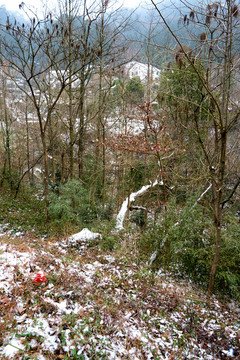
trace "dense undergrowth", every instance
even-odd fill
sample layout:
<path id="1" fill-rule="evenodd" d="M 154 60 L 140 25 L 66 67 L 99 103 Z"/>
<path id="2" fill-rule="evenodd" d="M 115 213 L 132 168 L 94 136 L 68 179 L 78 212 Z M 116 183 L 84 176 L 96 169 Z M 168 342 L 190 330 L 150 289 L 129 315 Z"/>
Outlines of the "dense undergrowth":
<path id="1" fill-rule="evenodd" d="M 1 189 L 0 194 L 1 199 L 0 204 L 0 223 L 7 228 L 11 229 L 13 233 L 17 231 L 26 231 L 33 230 L 36 234 L 56 237 L 60 237 L 64 235 L 71 234 L 80 228 L 91 224 L 94 227 L 98 227 L 99 220 L 105 222 L 111 220 L 113 210 L 111 204 L 107 204 L 103 209 L 99 199 L 90 200 L 90 195 L 88 189 L 83 186 L 78 180 L 72 180 L 64 184 L 58 184 L 50 188 L 49 203 L 48 209 L 46 209 L 46 204 L 42 195 L 42 188 L 37 188 L 33 189 L 29 188 L 23 188 L 15 199 L 14 193 L 7 188 Z"/>
<path id="2" fill-rule="evenodd" d="M 153 227 L 146 230 L 143 234 L 139 242 L 140 253 L 143 258 L 149 258 L 149 254 L 154 253 L 157 249 L 157 255 L 153 265 L 154 268 L 164 267 L 169 269 L 178 275 L 187 277 L 203 288 L 207 288 L 209 277 L 215 246 L 215 233 L 211 216 L 207 210 L 200 205 L 193 206 L 194 202 L 191 199 L 184 208 L 177 206 L 174 201 L 170 202 L 159 223 Z M 226 295 L 235 298 L 239 298 L 240 282 L 240 243 L 239 245 L 240 232 L 239 219 L 233 214 L 228 213 L 224 219 L 221 254 L 215 281 L 215 291 L 224 296 Z"/>
<path id="3" fill-rule="evenodd" d="M 46 234 L 46 211 L 45 204 L 42 198 L 43 197 L 36 192 L 38 191 L 31 191 L 29 190 L 20 192 L 18 197 L 15 199 L 13 194 L 7 188 L 3 188 L 0 192 L 0 219 L 1 225 L 13 232 L 34 230 L 38 234 Z"/>

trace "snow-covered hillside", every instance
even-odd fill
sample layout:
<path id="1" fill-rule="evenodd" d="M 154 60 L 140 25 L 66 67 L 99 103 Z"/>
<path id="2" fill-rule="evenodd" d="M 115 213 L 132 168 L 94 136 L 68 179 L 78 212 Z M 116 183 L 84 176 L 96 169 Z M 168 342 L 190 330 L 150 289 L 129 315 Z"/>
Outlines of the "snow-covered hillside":
<path id="1" fill-rule="evenodd" d="M 67 240 L 56 243 L 20 235 L 20 237 L 11 238 L 3 236 L 0 245 L 0 359 L 36 359 L 40 360 L 59 359 L 110 359 L 114 360 L 127 359 L 132 360 L 149 359 L 193 359 L 212 360 L 233 358 L 239 359 L 239 315 L 237 307 L 228 308 L 215 299 L 210 303 L 190 284 L 177 282 L 168 274 L 160 272 L 154 274 L 145 266 L 140 266 L 133 262 L 131 254 L 125 257 L 109 254 L 100 254 L 98 247 L 88 248 L 86 243 L 77 248 Z M 41 284 L 34 283 L 33 279 L 40 270 L 45 272 L 48 281 Z"/>

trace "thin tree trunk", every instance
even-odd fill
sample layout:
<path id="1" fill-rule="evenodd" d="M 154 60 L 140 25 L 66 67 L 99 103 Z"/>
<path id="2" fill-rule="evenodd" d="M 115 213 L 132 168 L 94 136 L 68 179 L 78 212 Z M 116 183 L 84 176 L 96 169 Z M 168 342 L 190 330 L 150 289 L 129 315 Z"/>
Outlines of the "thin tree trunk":
<path id="1" fill-rule="evenodd" d="M 82 179 L 83 173 L 83 169 L 84 163 L 83 163 L 84 143 L 84 97 L 85 93 L 84 74 L 84 67 L 83 69 L 80 76 L 81 77 L 80 90 L 79 109 L 79 116 L 80 122 L 79 126 L 78 143 L 78 175 L 79 179 Z"/>
<path id="2" fill-rule="evenodd" d="M 74 133 L 72 107 L 72 87 L 70 82 L 68 92 L 69 90 L 69 135 L 70 139 L 69 144 L 69 174 L 71 180 L 73 177 L 74 158 L 73 154 L 74 138 Z"/>
<path id="3" fill-rule="evenodd" d="M 26 142 L 27 152 L 26 156 L 27 155 L 28 174 L 29 182 L 31 185 L 31 181 L 30 166 L 30 152 L 29 135 L 29 127 L 28 120 L 27 103 L 27 98 L 24 100 L 26 101 L 25 114 L 26 130 L 27 137 Z"/>
<path id="4" fill-rule="evenodd" d="M 54 148 L 54 139 L 53 130 L 52 117 L 50 114 L 49 119 L 49 137 L 50 143 L 51 161 L 51 166 L 52 178 L 52 182 L 54 183 L 56 182 L 56 178 L 55 173 L 56 173 L 55 168 Z"/>
<path id="5" fill-rule="evenodd" d="M 106 184 L 106 159 L 105 142 L 105 127 L 106 126 L 102 125 L 102 143 L 103 141 L 102 150 L 102 202 L 103 208 L 105 205 L 105 198 L 106 188 L 105 190 Z"/>
<path id="6" fill-rule="evenodd" d="M 72 48 L 71 50 L 72 30 L 72 7 L 71 0 L 68 0 L 68 47 L 69 67 L 69 84 L 68 88 L 69 104 L 69 134 L 70 138 L 69 147 L 69 175 L 71 180 L 73 178 L 74 160 L 74 155 L 73 151 L 74 143 L 74 134 L 73 113 L 73 102 L 72 81 L 72 58 L 71 54 Z"/>
<path id="7" fill-rule="evenodd" d="M 48 156 L 48 151 L 47 147 L 46 140 L 45 132 L 41 131 L 41 137 L 43 149 L 44 163 L 44 195 L 46 206 L 46 217 L 48 222 L 49 220 L 49 215 L 48 211 L 49 201 L 49 175 Z"/>
<path id="8" fill-rule="evenodd" d="M 64 162 L 65 158 L 65 154 L 66 153 L 62 152 L 61 157 L 61 183 L 64 183 L 65 173 L 65 160 Z"/>
<path id="9" fill-rule="evenodd" d="M 9 122 L 8 115 L 6 99 L 6 86 L 5 79 L 3 79 L 3 100 L 4 114 L 4 118 L 6 130 L 6 146 L 7 160 L 8 170 L 9 180 L 9 184 L 12 191 L 13 188 L 12 169 L 11 155 L 10 136 Z"/>
<path id="10" fill-rule="evenodd" d="M 209 297 L 212 296 L 217 268 L 219 261 L 220 253 L 222 238 L 221 236 L 222 232 L 222 223 L 223 211 L 222 207 L 223 197 L 223 190 L 224 180 L 226 161 L 226 152 L 227 138 L 226 133 L 224 130 L 221 134 L 221 143 L 220 141 L 221 150 L 220 157 L 218 174 L 217 175 L 218 181 L 216 181 L 213 176 L 212 185 L 213 202 L 214 210 L 214 221 L 216 232 L 216 245 L 214 257 L 212 265 L 209 279 L 208 294 Z M 211 169 L 212 175 L 215 170 Z"/>
<path id="11" fill-rule="evenodd" d="M 2 174 L 2 179 L 1 180 L 0 187 L 2 187 L 6 176 L 6 168 L 7 164 L 7 160 L 5 157 L 4 164 Z"/>

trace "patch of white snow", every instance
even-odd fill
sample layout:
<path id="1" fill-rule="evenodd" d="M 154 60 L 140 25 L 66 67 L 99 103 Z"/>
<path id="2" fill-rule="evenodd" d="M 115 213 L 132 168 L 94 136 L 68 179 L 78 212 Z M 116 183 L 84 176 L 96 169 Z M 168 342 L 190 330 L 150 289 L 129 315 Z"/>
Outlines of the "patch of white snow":
<path id="1" fill-rule="evenodd" d="M 91 240 L 93 240 L 97 238 L 102 238 L 101 234 L 92 232 L 89 229 L 85 228 L 82 231 L 73 235 L 68 239 L 69 243 L 73 245 L 77 245 L 78 243 L 85 242 Z"/>
<path id="2" fill-rule="evenodd" d="M 7 356 L 5 357 L 13 358 L 20 350 L 24 350 L 24 346 L 21 342 L 21 340 L 17 339 L 11 339 L 9 342 L 3 349 L 2 355 Z"/>

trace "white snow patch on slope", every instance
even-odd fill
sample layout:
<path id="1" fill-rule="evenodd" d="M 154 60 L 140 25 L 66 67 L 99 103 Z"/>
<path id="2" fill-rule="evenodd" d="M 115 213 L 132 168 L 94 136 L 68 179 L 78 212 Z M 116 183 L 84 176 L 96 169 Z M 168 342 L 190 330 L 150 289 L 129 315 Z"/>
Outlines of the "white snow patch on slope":
<path id="1" fill-rule="evenodd" d="M 24 346 L 23 345 L 19 339 L 11 339 L 8 344 L 4 347 L 2 354 L 3 355 L 7 357 L 12 358 L 20 351 L 18 350 L 24 350 Z"/>
<path id="2" fill-rule="evenodd" d="M 91 240 L 93 240 L 97 238 L 101 238 L 101 235 L 98 233 L 91 232 L 89 229 L 85 228 L 82 231 L 73 235 L 68 239 L 69 243 L 74 244 L 76 244 L 80 242 L 85 242 Z"/>

